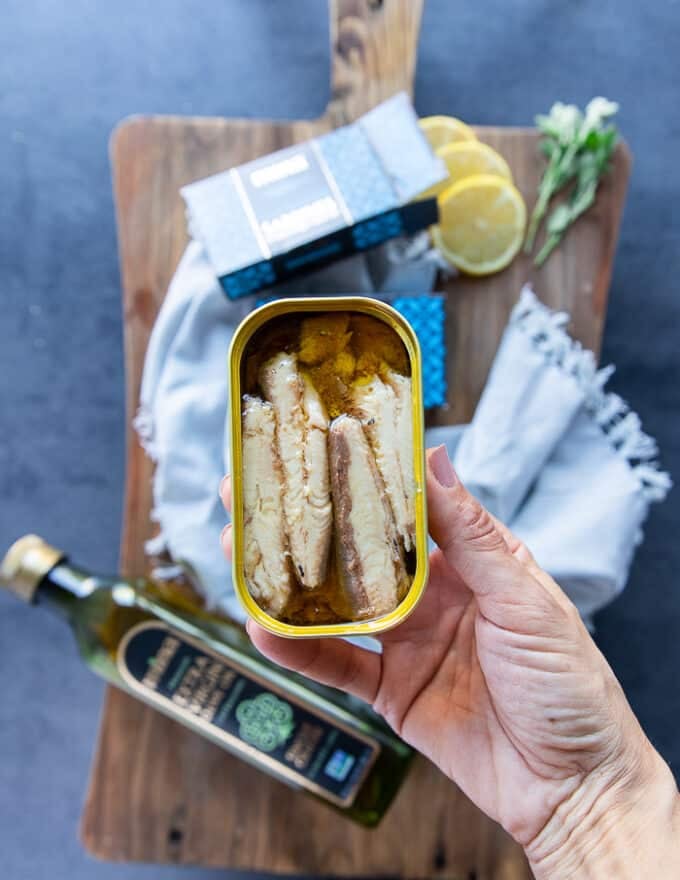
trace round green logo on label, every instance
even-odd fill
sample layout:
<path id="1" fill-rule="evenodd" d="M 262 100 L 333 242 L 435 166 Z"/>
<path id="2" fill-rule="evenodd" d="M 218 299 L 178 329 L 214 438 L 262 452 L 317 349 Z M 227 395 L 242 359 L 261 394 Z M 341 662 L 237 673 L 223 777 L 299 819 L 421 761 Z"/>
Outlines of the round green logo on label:
<path id="1" fill-rule="evenodd" d="M 246 742 L 266 752 L 270 752 L 287 741 L 293 731 L 293 711 L 290 705 L 270 693 L 263 693 L 252 699 L 245 700 L 239 704 L 236 710 L 236 717 L 240 726 L 239 732 L 242 739 Z"/>

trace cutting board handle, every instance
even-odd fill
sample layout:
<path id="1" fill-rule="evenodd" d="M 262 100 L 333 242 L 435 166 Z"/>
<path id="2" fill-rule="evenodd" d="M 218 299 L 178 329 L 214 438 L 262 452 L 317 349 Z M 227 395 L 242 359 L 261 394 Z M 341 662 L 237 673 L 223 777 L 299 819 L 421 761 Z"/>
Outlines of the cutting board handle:
<path id="1" fill-rule="evenodd" d="M 423 0 L 329 0 L 329 9 L 331 52 L 331 98 L 327 111 L 333 126 L 344 124 L 353 120 L 383 100 L 403 89 L 412 95 Z"/>

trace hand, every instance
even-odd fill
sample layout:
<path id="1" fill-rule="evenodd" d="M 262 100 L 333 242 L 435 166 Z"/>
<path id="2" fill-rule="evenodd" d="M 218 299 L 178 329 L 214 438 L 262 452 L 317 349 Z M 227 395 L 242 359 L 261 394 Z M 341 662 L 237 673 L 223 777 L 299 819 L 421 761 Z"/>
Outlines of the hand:
<path id="1" fill-rule="evenodd" d="M 472 497 L 458 481 L 443 446 L 428 453 L 427 493 L 431 535 L 439 547 L 430 556 L 430 582 L 418 607 L 401 626 L 381 636 L 381 656 L 338 639 L 288 640 L 272 635 L 249 620 L 248 631 L 255 646 L 272 661 L 368 701 L 404 739 L 440 767 L 486 813 L 501 824 L 523 847 L 537 876 L 557 877 L 600 876 L 672 876 L 658 873 L 668 858 L 670 835 L 680 827 L 677 791 L 671 773 L 643 734 L 616 679 L 584 627 L 574 606 L 516 538 Z M 229 526 L 222 535 L 225 552 L 230 555 L 231 535 Z M 230 505 L 230 484 L 225 479 L 221 492 L 226 505 Z M 621 858 L 625 842 L 626 865 L 611 860 Z M 675 842 L 673 858 L 680 860 Z"/>

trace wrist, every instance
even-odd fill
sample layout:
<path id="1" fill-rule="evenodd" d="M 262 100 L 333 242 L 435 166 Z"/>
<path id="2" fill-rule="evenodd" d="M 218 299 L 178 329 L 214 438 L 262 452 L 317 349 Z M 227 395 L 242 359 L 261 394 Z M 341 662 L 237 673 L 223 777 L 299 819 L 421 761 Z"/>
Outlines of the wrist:
<path id="1" fill-rule="evenodd" d="M 524 850 L 537 880 L 570 878 L 574 880 L 597 880 L 615 877 L 619 880 L 653 877 L 662 880 L 680 876 L 680 798 L 671 770 L 645 739 L 641 746 L 640 758 L 634 767 L 601 768 L 588 776 L 573 794 L 557 808 L 544 828 Z"/>

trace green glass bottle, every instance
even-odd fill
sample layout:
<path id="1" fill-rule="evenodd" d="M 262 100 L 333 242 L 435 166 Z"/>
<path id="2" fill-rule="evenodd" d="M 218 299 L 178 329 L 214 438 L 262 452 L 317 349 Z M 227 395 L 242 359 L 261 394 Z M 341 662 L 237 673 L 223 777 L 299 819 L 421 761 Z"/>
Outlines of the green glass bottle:
<path id="1" fill-rule="evenodd" d="M 265 772 L 324 801 L 366 827 L 378 824 L 406 775 L 413 753 L 368 706 L 335 690 L 321 686 L 272 665 L 253 648 L 241 626 L 204 610 L 196 603 L 168 601 L 169 585 L 149 579 L 130 580 L 94 575 L 69 564 L 64 554 L 35 535 L 26 535 L 9 548 L 0 568 L 0 583 L 27 601 L 47 605 L 61 614 L 72 627 L 83 661 L 100 676 Z"/>

